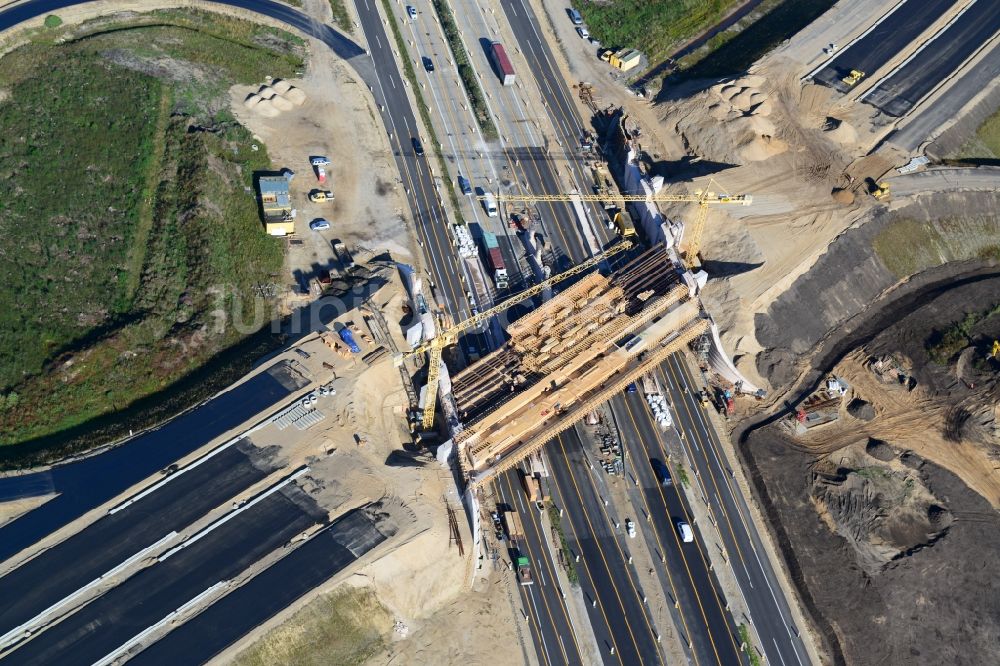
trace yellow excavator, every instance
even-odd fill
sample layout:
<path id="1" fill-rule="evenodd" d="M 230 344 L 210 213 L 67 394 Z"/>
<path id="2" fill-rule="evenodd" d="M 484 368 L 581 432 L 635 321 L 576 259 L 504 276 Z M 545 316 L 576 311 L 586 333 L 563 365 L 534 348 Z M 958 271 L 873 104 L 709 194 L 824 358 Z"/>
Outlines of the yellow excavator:
<path id="1" fill-rule="evenodd" d="M 852 69 L 850 73 L 845 77 L 841 79 L 843 83 L 850 87 L 854 87 L 858 82 L 866 76 L 865 72 L 856 69 Z"/>

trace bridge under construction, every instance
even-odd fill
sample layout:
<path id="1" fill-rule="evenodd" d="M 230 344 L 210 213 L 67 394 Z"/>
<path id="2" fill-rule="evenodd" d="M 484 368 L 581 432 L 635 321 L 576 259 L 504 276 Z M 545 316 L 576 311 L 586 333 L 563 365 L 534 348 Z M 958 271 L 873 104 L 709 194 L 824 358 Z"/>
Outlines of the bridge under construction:
<path id="1" fill-rule="evenodd" d="M 603 402 L 708 330 L 709 321 L 702 316 L 700 304 L 666 247 L 661 245 L 645 252 L 608 276 L 592 273 L 507 328 L 510 338 L 503 346 L 452 378 L 452 394 L 465 428 L 454 437 L 459 462 L 471 485 L 477 486 L 510 467 L 570 427 Z"/>

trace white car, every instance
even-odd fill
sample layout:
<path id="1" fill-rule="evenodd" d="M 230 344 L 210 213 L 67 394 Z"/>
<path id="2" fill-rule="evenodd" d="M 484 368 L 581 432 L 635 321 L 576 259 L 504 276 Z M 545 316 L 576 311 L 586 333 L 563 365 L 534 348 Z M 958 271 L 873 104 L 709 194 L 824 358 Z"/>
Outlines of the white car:
<path id="1" fill-rule="evenodd" d="M 677 519 L 676 523 L 676 527 L 681 539 L 685 543 L 690 543 L 694 541 L 693 532 L 690 526 L 686 521 Z"/>
<path id="2" fill-rule="evenodd" d="M 634 522 L 629 519 L 626 519 L 626 530 L 629 538 L 635 538 L 636 534 L 636 530 Z"/>
<path id="3" fill-rule="evenodd" d="M 417 11 L 414 6 L 408 5 L 406 8 L 407 14 L 410 20 L 416 20 L 417 16 Z"/>
<path id="4" fill-rule="evenodd" d="M 316 231 L 326 230 L 330 229 L 330 225 L 328 221 L 323 218 L 318 218 L 310 222 L 309 226 L 311 230 Z"/>
<path id="5" fill-rule="evenodd" d="M 588 30 L 584 27 L 576 27 L 576 31 L 581 38 L 585 39 L 589 39 L 590 34 Z"/>
<path id="6" fill-rule="evenodd" d="M 324 166 L 330 164 L 330 160 L 325 156 L 313 156 L 309 159 L 312 166 Z"/>

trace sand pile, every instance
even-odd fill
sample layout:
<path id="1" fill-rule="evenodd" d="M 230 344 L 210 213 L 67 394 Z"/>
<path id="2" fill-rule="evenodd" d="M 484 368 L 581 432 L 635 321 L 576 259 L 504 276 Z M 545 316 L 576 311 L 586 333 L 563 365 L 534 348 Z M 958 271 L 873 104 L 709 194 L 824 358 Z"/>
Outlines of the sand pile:
<path id="1" fill-rule="evenodd" d="M 276 79 L 270 85 L 264 84 L 255 92 L 248 94 L 244 101 L 244 106 L 262 116 L 267 117 L 276 117 L 285 111 L 292 110 L 295 106 L 300 106 L 306 101 L 306 94 L 299 88 L 293 86 L 285 80 Z"/>
<path id="2" fill-rule="evenodd" d="M 718 84 L 682 103 L 683 109 L 679 109 L 684 117 L 679 120 L 677 127 L 691 146 L 701 155 L 729 163 L 758 162 L 782 153 L 788 149 L 787 143 L 777 136 L 778 131 L 772 119 L 774 104 L 769 93 L 762 89 L 766 79 L 755 74 L 737 80 Z"/>

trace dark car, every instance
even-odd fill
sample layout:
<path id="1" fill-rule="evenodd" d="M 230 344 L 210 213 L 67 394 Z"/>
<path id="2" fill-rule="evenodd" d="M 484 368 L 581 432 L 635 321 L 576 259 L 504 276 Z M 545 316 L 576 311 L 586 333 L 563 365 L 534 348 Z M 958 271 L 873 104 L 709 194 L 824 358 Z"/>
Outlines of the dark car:
<path id="1" fill-rule="evenodd" d="M 412 144 L 415 154 L 419 156 L 424 156 L 424 150 L 421 141 L 416 137 L 412 137 Z"/>
<path id="2" fill-rule="evenodd" d="M 432 59 L 428 57 L 422 57 L 422 61 L 424 69 L 428 72 L 434 72 L 434 65 Z"/>
<path id="3" fill-rule="evenodd" d="M 657 458 L 650 458 L 650 463 L 659 482 L 664 486 L 672 486 L 672 478 L 668 468 L 662 460 Z"/>
<path id="4" fill-rule="evenodd" d="M 636 384 L 634 382 L 627 385 L 627 393 L 636 393 L 638 389 L 637 388 Z"/>
<path id="5" fill-rule="evenodd" d="M 470 195 L 472 192 L 471 183 L 463 176 L 459 174 L 458 179 L 459 188 L 464 195 Z"/>

